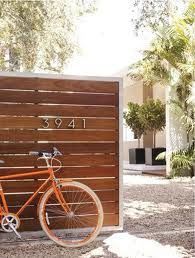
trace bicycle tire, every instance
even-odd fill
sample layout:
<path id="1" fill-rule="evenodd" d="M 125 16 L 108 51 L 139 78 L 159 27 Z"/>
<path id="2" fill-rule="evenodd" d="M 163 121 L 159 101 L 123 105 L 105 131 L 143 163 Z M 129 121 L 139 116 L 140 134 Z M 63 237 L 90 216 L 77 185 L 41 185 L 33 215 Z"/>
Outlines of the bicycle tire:
<path id="1" fill-rule="evenodd" d="M 71 212 L 66 214 L 56 197 L 53 187 L 48 190 L 43 196 L 39 208 L 39 218 L 41 226 L 49 238 L 59 245 L 65 247 L 79 247 L 87 244 L 93 241 L 97 236 L 102 228 L 104 215 L 102 205 L 98 197 L 92 189 L 85 185 L 79 182 L 71 181 L 73 182 L 62 182 L 57 185 L 66 201 L 71 207 Z M 92 231 L 84 236 L 84 232 L 92 228 Z M 53 212 L 58 215 L 57 217 L 53 216 Z M 92 210 L 94 205 L 95 211 Z M 65 228 L 63 230 L 62 224 Z M 83 199 L 81 201 L 81 195 Z M 79 205 L 80 208 L 76 207 Z M 55 197 L 56 199 L 54 203 Z"/>

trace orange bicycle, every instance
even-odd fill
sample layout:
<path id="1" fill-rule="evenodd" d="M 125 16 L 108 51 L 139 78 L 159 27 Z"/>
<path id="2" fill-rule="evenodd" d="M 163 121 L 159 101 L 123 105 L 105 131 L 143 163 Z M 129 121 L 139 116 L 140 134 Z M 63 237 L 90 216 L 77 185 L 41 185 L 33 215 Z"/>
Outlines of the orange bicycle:
<path id="1" fill-rule="evenodd" d="M 42 194 L 37 207 L 37 211 L 41 227 L 51 240 L 64 247 L 79 247 L 89 243 L 94 240 L 101 230 L 103 222 L 103 209 L 100 201 L 96 194 L 87 186 L 79 182 L 68 179 L 56 179 L 55 174 L 62 166 L 61 161 L 55 157 L 62 154 L 55 148 L 53 148 L 52 152 L 40 151 L 42 152 L 31 152 L 28 154 L 40 156 L 38 159 L 44 159 L 47 166 L 47 170 L 28 173 L 29 176 L 45 174 L 48 174 L 48 178 L 43 183 L 30 197 L 16 213 L 11 213 L 9 212 L 6 200 L 1 183 L 0 184 L 0 195 L 1 199 L 0 208 L 0 224 L 4 232 L 14 232 L 20 239 L 21 237 L 17 230 L 20 226 L 20 221 L 19 216 L 38 194 L 42 190 L 47 186 L 47 190 Z M 12 179 L 26 177 L 27 173 L 21 173 L 16 175 L 1 176 L 0 180 Z M 56 170 L 54 170 L 53 161 L 60 163 Z M 1 159 L 1 163 L 5 163 Z"/>

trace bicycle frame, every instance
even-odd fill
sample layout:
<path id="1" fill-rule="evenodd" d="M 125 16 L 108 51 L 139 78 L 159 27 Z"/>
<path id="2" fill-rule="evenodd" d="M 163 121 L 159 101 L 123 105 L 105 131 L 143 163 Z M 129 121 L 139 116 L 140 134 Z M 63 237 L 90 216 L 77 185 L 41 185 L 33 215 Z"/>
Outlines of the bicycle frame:
<path id="1" fill-rule="evenodd" d="M 70 211 L 69 210 L 69 208 L 60 191 L 57 185 L 57 184 L 61 181 L 57 182 L 56 181 L 53 169 L 52 167 L 48 167 L 48 169 L 46 170 L 39 171 L 35 172 L 23 173 L 16 174 L 5 176 L 0 176 L 0 180 L 4 180 L 11 179 L 21 178 L 29 176 L 34 176 L 39 175 L 48 174 L 48 178 L 43 183 L 30 197 L 22 206 L 16 213 L 17 216 L 20 217 L 19 216 L 27 206 L 28 205 L 29 205 L 38 194 L 48 183 L 52 181 L 51 186 L 47 188 L 53 187 L 57 198 L 60 203 L 65 211 L 66 212 Z M 6 214 L 9 213 L 8 206 L 6 200 L 1 183 L 0 181 L 0 196 L 2 201 L 3 207 L 3 211 L 1 207 L 0 212 L 0 219 L 1 221 L 1 216 Z M 66 181 L 68 182 L 73 180 L 71 180 L 65 179 L 62 181 Z"/>

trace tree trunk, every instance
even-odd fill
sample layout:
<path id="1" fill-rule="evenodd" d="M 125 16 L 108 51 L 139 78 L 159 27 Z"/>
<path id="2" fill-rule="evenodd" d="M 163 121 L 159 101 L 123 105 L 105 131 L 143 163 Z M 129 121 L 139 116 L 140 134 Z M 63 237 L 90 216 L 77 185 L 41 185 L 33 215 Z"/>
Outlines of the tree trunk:
<path id="1" fill-rule="evenodd" d="M 192 134 L 192 144 L 194 150 L 195 148 L 195 127 L 193 127 Z M 192 118 L 194 125 L 195 123 L 195 113 L 193 110 L 192 112 Z M 195 160 L 194 161 L 195 163 Z"/>
<path id="2" fill-rule="evenodd" d="M 191 175 L 191 177 L 194 177 L 195 175 L 195 156 L 193 156 L 192 161 Z M 194 148 L 195 143 L 193 140 L 192 145 Z"/>
<path id="3" fill-rule="evenodd" d="M 192 166 L 190 172 L 191 177 L 194 177 L 195 175 L 195 165 L 192 164 Z"/>
<path id="4" fill-rule="evenodd" d="M 156 130 L 154 130 L 153 133 L 153 148 L 157 147 L 156 146 Z"/>
<path id="5" fill-rule="evenodd" d="M 186 138 L 188 145 L 190 141 L 189 133 L 188 131 L 186 134 Z"/>
<path id="6" fill-rule="evenodd" d="M 10 48 L 9 51 L 9 71 L 20 71 L 20 66 L 18 58 L 16 54 L 13 49 Z"/>
<path id="7" fill-rule="evenodd" d="M 138 137 L 138 148 L 140 148 L 140 137 Z"/>

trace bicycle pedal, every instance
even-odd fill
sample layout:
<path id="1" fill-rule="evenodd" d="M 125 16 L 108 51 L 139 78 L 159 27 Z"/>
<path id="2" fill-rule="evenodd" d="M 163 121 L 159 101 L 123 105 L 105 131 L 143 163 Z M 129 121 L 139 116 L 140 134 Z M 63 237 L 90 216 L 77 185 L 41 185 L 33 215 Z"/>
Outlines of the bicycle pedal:
<path id="1" fill-rule="evenodd" d="M 22 238 L 20 234 L 16 231 L 17 232 L 14 232 L 19 239 L 22 240 Z"/>

